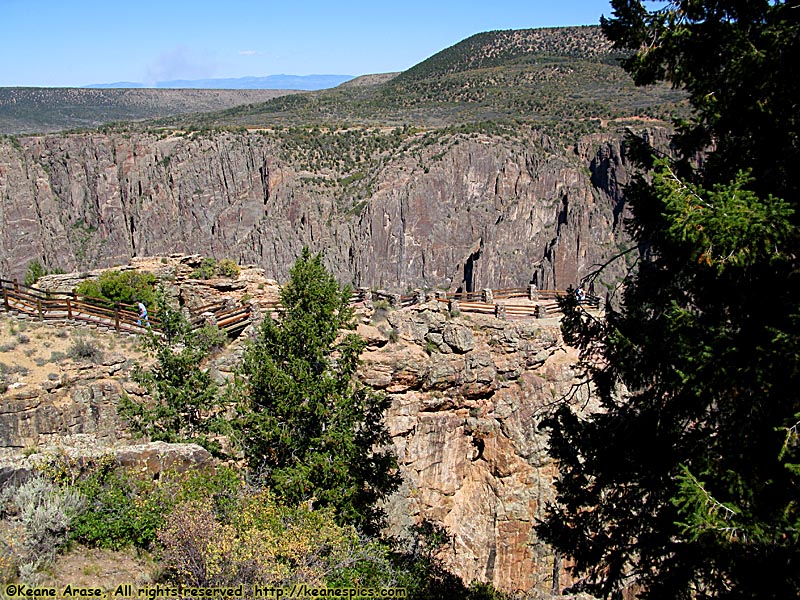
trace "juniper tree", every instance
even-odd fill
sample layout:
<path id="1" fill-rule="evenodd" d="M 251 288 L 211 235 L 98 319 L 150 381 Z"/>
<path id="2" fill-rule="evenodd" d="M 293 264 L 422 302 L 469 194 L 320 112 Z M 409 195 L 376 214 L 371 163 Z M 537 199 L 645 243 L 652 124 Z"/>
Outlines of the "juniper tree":
<path id="1" fill-rule="evenodd" d="M 613 0 L 614 17 L 601 23 L 616 46 L 633 51 L 625 66 L 639 85 L 665 79 L 687 90 L 695 116 L 676 127 L 674 160 L 653 151 L 642 158 L 643 171 L 625 191 L 633 214 L 629 227 L 639 253 L 638 268 L 626 279 L 620 306 L 596 322 L 573 306 L 564 322 L 565 339 L 579 346 L 602 409 L 586 416 L 565 403 L 551 419 L 551 454 L 560 464 L 557 501 L 538 531 L 557 548 L 572 558 L 580 586 L 599 595 L 616 597 L 634 581 L 645 598 L 788 598 L 800 595 L 800 305 L 798 301 L 798 258 L 800 254 L 797 165 L 800 82 L 800 3 L 793 1 L 743 0 L 676 0 L 653 3 Z"/>
<path id="2" fill-rule="evenodd" d="M 212 325 L 193 330 L 185 316 L 171 304 L 165 293 L 157 292 L 154 303 L 160 331 L 148 330 L 142 337 L 143 348 L 155 359 L 150 366 L 144 367 L 137 365 L 131 377 L 147 391 L 148 398 L 139 403 L 124 393 L 120 399 L 119 410 L 135 433 L 148 436 L 151 440 L 173 442 L 196 442 L 215 454 L 221 454 L 220 444 L 213 439 L 228 428 L 221 416 L 224 411 L 223 394 L 205 364 L 207 359 L 227 342 L 224 332 Z"/>
<path id="3" fill-rule="evenodd" d="M 353 524 L 367 533 L 376 533 L 383 521 L 383 512 L 378 503 L 396 488 L 395 457 L 387 446 L 389 439 L 382 417 L 389 401 L 358 382 L 355 377 L 360 354 L 364 348 L 364 341 L 353 332 L 354 314 L 350 304 L 350 289 L 341 286 L 322 264 L 321 257 L 304 248 L 280 294 L 281 311 L 277 319 L 265 318 L 257 337 L 244 354 L 242 367 L 245 383 L 245 396 L 239 421 L 240 434 L 251 474 L 270 487 L 280 499 L 291 504 L 307 502 L 313 505 L 334 507 L 341 522 Z"/>

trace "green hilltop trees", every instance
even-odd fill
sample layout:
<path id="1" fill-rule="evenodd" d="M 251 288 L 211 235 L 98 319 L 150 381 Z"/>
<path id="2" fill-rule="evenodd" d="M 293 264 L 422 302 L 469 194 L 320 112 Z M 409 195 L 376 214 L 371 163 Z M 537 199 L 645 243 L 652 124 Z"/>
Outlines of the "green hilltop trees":
<path id="1" fill-rule="evenodd" d="M 800 76 L 800 3 L 795 0 L 675 0 L 653 3 L 634 0 L 613 0 L 614 18 L 602 21 L 604 30 L 617 46 L 634 51 L 624 65 L 639 85 L 665 80 L 688 91 L 695 116 L 679 125 L 674 140 L 675 157 L 659 156 L 653 148 L 642 156 L 642 174 L 626 190 L 633 216 L 629 227 L 639 251 L 638 268 L 627 279 L 619 304 L 601 323 L 573 310 L 564 322 L 565 338 L 579 346 L 602 408 L 587 417 L 565 403 L 551 419 L 551 453 L 560 463 L 557 501 L 538 531 L 559 550 L 572 558 L 580 587 L 603 597 L 619 597 L 628 586 L 644 598 L 796 598 L 800 593 L 800 307 L 798 300 L 800 241 L 797 167 L 800 156 Z"/>

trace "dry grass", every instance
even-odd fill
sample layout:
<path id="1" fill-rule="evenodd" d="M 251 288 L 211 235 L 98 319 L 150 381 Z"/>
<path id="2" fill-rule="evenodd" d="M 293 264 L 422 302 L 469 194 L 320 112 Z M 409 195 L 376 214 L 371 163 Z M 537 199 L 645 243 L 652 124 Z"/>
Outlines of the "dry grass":
<path id="1" fill-rule="evenodd" d="M 0 373 L 14 389 L 26 385 L 38 385 L 50 379 L 59 379 L 65 370 L 75 365 L 76 360 L 69 358 L 70 350 L 76 341 L 83 340 L 95 346 L 104 353 L 118 353 L 130 358 L 139 358 L 142 354 L 138 347 L 137 339 L 133 337 L 95 330 L 89 328 L 21 320 L 2 314 L 0 318 Z"/>
<path id="2" fill-rule="evenodd" d="M 95 587 L 113 591 L 118 585 L 127 584 L 142 586 L 153 583 L 158 572 L 157 564 L 149 555 L 131 548 L 119 551 L 115 551 L 84 547 L 78 545 L 63 554 L 57 556 L 56 561 L 43 573 L 40 585 L 61 588 L 67 585 L 84 588 Z"/>

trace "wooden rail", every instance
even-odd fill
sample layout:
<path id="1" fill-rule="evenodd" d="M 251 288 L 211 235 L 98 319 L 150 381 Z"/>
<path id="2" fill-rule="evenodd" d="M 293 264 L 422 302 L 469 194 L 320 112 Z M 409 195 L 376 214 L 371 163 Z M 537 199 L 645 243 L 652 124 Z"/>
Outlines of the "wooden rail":
<path id="1" fill-rule="evenodd" d="M 2 308 L 9 312 L 14 311 L 44 321 L 79 321 L 107 327 L 121 333 L 140 333 L 146 330 L 148 325 L 140 323 L 137 307 L 118 303 L 112 304 L 93 298 L 77 295 L 73 293 L 44 291 L 19 284 L 16 280 L 0 279 L 0 289 L 2 289 Z M 250 321 L 250 306 L 231 309 L 223 302 L 215 302 L 190 311 L 189 320 L 192 328 L 202 327 L 207 321 L 216 322 L 220 328 L 230 335 L 234 335 L 242 331 Z M 160 332 L 161 324 L 156 317 L 148 317 L 149 327 Z"/>
<path id="2" fill-rule="evenodd" d="M 568 292 L 559 290 L 540 290 L 530 286 L 526 288 L 514 288 L 494 290 L 489 289 L 478 292 L 456 292 L 438 293 L 437 298 L 438 302 L 446 303 L 454 310 L 468 313 L 493 314 L 500 318 L 513 320 L 518 319 L 552 317 L 561 315 L 562 313 L 558 300 L 566 296 Z M 579 303 L 589 308 L 599 308 L 600 298 L 595 296 L 588 295 Z"/>
<path id="3" fill-rule="evenodd" d="M 3 308 L 7 311 L 14 311 L 43 321 L 48 320 L 80 321 L 105 326 L 118 332 L 141 333 L 147 326 L 140 324 L 137 307 L 118 303 L 112 305 L 96 299 L 65 292 L 49 292 L 21 285 L 15 280 L 0 279 Z M 504 319 L 542 318 L 560 315 L 561 310 L 557 300 L 567 294 L 560 290 L 540 290 L 530 285 L 524 288 L 486 289 L 476 292 L 436 292 L 436 299 L 461 312 L 491 314 Z M 229 335 L 236 336 L 251 322 L 251 311 L 249 306 L 230 307 L 226 301 L 216 301 L 191 310 L 189 316 L 191 328 L 198 328 L 211 321 Z M 396 308 L 405 308 L 424 301 L 431 296 L 421 291 L 403 295 L 362 288 L 353 292 L 352 304 L 364 303 L 368 297 L 374 301 L 387 301 Z M 599 308 L 599 297 L 589 295 L 580 303 L 590 308 Z M 267 314 L 279 312 L 283 309 L 277 303 L 261 306 Z M 149 326 L 158 332 L 161 325 L 157 318 L 149 317 Z"/>

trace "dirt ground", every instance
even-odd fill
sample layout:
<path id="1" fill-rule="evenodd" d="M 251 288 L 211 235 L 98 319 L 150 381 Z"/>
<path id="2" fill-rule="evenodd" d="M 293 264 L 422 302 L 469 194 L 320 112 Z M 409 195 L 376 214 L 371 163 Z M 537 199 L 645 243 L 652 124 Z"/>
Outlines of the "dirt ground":
<path id="1" fill-rule="evenodd" d="M 20 319 L 0 313 L 0 398 L 6 393 L 33 386 L 38 386 L 47 381 L 60 379 L 64 373 L 87 361 L 76 352 L 77 347 L 93 349 L 98 353 L 96 360 L 102 361 L 104 356 L 118 354 L 130 358 L 140 359 L 144 356 L 136 336 L 122 335 L 81 326 L 47 323 Z M 149 556 L 131 549 L 117 552 L 76 546 L 57 556 L 57 561 L 39 573 L 38 585 L 60 588 L 65 586 L 113 588 L 120 584 L 145 585 L 152 583 L 157 573 L 157 563 Z"/>
<path id="2" fill-rule="evenodd" d="M 148 554 L 138 552 L 134 549 L 115 551 L 75 546 L 66 553 L 58 556 L 56 562 L 40 574 L 41 578 L 39 586 L 62 588 L 68 585 L 80 588 L 100 588 L 113 591 L 118 585 L 130 584 L 135 587 L 152 584 L 158 573 L 157 563 Z"/>
<path id="3" fill-rule="evenodd" d="M 37 386 L 48 380 L 59 380 L 65 371 L 81 361 L 79 350 L 94 349 L 98 352 L 98 360 L 102 360 L 102 356 L 109 353 L 121 354 L 128 358 L 140 358 L 142 354 L 138 339 L 134 336 L 103 331 L 89 327 L 59 324 L 20 319 L 0 313 L 0 392 L 3 380 L 9 391 L 27 386 Z"/>

